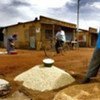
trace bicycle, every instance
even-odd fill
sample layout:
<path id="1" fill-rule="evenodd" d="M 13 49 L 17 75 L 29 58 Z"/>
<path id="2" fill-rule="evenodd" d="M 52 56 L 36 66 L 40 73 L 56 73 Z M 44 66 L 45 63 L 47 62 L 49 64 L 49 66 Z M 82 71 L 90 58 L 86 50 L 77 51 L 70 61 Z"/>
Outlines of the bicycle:
<path id="1" fill-rule="evenodd" d="M 44 40 L 46 41 L 42 42 L 42 46 L 41 47 L 43 48 L 40 48 L 44 51 L 45 57 L 50 58 L 55 57 L 53 56 L 57 55 L 55 48 L 55 42 L 57 41 L 53 40 L 55 41 L 49 40 Z M 71 43 L 70 42 L 66 42 L 62 45 L 64 46 L 59 47 L 60 54 L 59 52 L 59 54 L 63 55 L 67 52 L 65 51 L 71 50 L 72 46 L 71 48 Z"/>
<path id="2" fill-rule="evenodd" d="M 43 50 L 46 58 L 52 58 L 55 54 L 56 53 L 55 50 L 55 45 L 53 41 L 49 40 L 46 40 L 42 42 L 41 46 L 41 50 Z"/>

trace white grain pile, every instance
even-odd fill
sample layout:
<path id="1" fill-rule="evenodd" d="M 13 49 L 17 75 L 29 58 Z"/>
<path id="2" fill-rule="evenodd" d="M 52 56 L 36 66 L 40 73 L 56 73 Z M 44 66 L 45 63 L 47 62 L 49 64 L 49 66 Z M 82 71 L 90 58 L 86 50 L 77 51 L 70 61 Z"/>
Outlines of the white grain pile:
<path id="1" fill-rule="evenodd" d="M 23 86 L 24 86 L 30 89 L 35 90 L 43 91 L 57 89 L 59 88 L 67 85 L 70 84 L 76 80 L 70 75 L 66 72 L 54 66 L 50 67 L 42 67 L 42 65 L 38 65 L 21 74 L 14 78 L 16 79 L 13 80 L 18 81 L 23 81 Z"/>
<path id="2" fill-rule="evenodd" d="M 7 52 L 0 52 L 0 54 L 7 54 Z"/>

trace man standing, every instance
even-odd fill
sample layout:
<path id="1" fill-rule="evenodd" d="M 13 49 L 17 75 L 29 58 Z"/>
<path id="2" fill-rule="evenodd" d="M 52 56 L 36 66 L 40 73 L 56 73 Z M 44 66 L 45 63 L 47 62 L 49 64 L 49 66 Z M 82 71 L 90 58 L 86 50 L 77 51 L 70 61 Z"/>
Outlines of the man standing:
<path id="1" fill-rule="evenodd" d="M 97 41 L 95 49 L 93 54 L 92 57 L 91 61 L 90 61 L 88 70 L 84 79 L 84 81 L 83 79 L 81 83 L 86 83 L 90 82 L 91 78 L 91 77 L 95 77 L 97 74 L 100 68 L 100 32 L 99 32 Z"/>
<path id="2" fill-rule="evenodd" d="M 61 26 L 58 30 L 57 34 L 56 35 L 56 41 L 55 48 L 57 53 L 60 53 L 60 49 L 58 48 L 62 48 L 64 43 L 65 41 L 66 43 L 66 38 L 65 33 L 61 28 Z"/>

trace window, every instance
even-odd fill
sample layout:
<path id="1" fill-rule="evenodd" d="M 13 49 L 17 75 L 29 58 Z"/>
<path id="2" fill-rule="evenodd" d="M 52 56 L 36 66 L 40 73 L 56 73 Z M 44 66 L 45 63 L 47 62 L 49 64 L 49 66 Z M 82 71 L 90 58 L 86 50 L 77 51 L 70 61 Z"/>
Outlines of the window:
<path id="1" fill-rule="evenodd" d="M 45 38 L 48 39 L 52 39 L 53 36 L 52 31 L 53 30 L 45 30 Z"/>

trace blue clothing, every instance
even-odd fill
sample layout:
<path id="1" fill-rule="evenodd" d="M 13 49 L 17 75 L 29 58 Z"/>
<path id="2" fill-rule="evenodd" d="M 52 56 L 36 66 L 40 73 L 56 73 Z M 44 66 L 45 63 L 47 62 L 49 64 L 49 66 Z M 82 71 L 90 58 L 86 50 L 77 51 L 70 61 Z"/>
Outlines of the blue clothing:
<path id="1" fill-rule="evenodd" d="M 96 48 L 99 48 L 100 50 L 100 31 L 98 34 L 97 44 L 96 42 Z"/>
<path id="2" fill-rule="evenodd" d="M 100 68 L 100 48 L 97 48 L 95 49 L 90 62 L 89 65 L 88 72 L 87 70 L 86 78 L 88 78 L 95 77 L 97 74 Z"/>
<path id="3" fill-rule="evenodd" d="M 86 76 L 86 80 L 88 78 L 95 77 L 97 74 L 100 68 L 100 31 L 98 34 L 97 44 L 96 42 L 96 47 L 92 56 L 91 61 L 90 61 L 88 70 Z"/>

